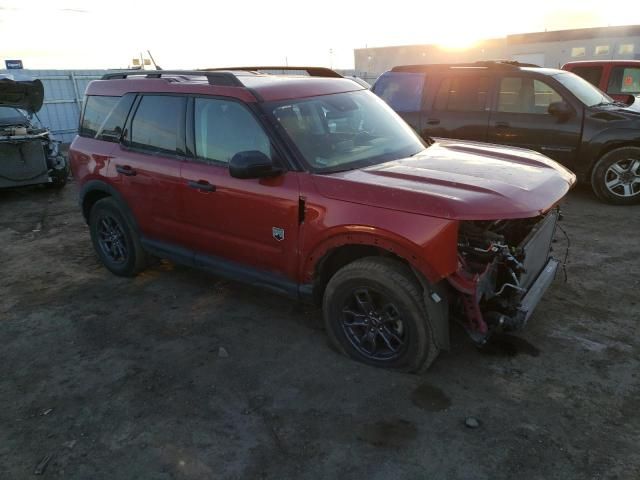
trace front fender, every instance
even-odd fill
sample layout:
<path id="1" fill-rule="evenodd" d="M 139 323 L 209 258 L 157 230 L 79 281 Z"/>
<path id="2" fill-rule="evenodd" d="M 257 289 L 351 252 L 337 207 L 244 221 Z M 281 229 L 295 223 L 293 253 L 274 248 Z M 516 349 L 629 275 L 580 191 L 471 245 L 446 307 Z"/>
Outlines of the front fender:
<path id="1" fill-rule="evenodd" d="M 587 146 L 583 151 L 582 159 L 576 165 L 576 172 L 581 179 L 589 179 L 591 170 L 595 164 L 605 153 L 614 149 L 626 146 L 640 146 L 640 128 L 610 128 L 596 132 L 592 138 L 587 142 Z"/>
<path id="2" fill-rule="evenodd" d="M 333 249 L 348 245 L 365 245 L 383 249 L 403 259 L 432 283 L 436 283 L 457 270 L 457 240 L 458 222 L 422 216 L 423 224 L 398 222 L 393 230 L 386 228 L 349 224 L 332 227 L 324 232 L 307 251 L 302 262 L 301 275 L 303 283 L 313 282 L 317 264 L 327 253 Z M 396 212 L 389 216 L 397 221 L 397 217 L 403 215 Z M 380 218 L 377 223 L 385 223 Z"/>

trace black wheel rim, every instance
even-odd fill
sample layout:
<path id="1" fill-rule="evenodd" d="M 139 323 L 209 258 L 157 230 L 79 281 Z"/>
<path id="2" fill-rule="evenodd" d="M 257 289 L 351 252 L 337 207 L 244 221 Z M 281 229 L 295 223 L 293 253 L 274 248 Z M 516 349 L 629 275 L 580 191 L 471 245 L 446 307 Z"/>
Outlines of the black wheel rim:
<path id="1" fill-rule="evenodd" d="M 384 361 L 389 362 L 397 359 L 403 355 L 407 348 L 409 335 L 408 326 L 394 302 L 386 295 L 379 291 L 367 287 L 353 290 L 346 298 L 341 312 L 341 325 L 344 332 L 349 341 L 358 354 L 369 360 Z"/>
<path id="2" fill-rule="evenodd" d="M 102 254 L 111 262 L 117 264 L 125 263 L 129 257 L 129 253 L 123 229 L 117 220 L 111 216 L 104 216 L 100 218 L 97 228 L 98 242 Z"/>

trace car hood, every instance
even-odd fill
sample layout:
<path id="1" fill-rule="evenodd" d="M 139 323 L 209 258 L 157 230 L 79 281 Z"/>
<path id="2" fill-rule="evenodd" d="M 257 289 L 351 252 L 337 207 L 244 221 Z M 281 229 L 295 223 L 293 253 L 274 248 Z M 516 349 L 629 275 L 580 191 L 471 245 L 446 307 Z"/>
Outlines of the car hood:
<path id="1" fill-rule="evenodd" d="M 44 90 L 42 82 L 38 79 L 31 81 L 17 81 L 5 78 L 0 80 L 0 106 L 13 107 L 23 109 L 30 113 L 36 113 L 41 109 L 44 98 Z"/>
<path id="2" fill-rule="evenodd" d="M 576 181 L 575 175 L 546 156 L 530 150 L 474 142 L 438 139 L 429 148 L 414 156 L 360 169 L 326 175 L 314 175 L 314 182 L 320 194 L 332 198 L 350 202 L 450 219 L 465 220 L 484 220 L 526 218 L 536 216 L 552 208 L 567 192 Z"/>

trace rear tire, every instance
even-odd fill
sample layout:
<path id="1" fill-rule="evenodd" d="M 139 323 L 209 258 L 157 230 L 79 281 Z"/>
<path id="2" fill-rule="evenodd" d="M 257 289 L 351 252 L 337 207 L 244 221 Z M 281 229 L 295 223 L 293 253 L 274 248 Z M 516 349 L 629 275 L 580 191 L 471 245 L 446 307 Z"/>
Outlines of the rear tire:
<path id="1" fill-rule="evenodd" d="M 94 248 L 98 256 L 107 269 L 119 276 L 134 276 L 145 268 L 147 264 L 147 256 L 133 227 L 121 211 L 116 201 L 111 198 L 103 198 L 95 203 L 89 212 L 89 219 L 90 233 Z"/>
<path id="2" fill-rule="evenodd" d="M 596 196 L 604 202 L 616 205 L 628 205 L 640 203 L 640 147 L 623 147 L 611 151 L 604 155 L 594 166 L 591 177 L 591 185 Z"/>
<path id="3" fill-rule="evenodd" d="M 341 353 L 368 365 L 410 372 L 425 370 L 437 357 L 439 350 L 434 340 L 432 325 L 424 307 L 422 289 L 409 268 L 396 260 L 378 257 L 367 257 L 353 262 L 340 269 L 330 280 L 325 291 L 323 301 L 323 312 L 326 329 L 330 340 Z"/>

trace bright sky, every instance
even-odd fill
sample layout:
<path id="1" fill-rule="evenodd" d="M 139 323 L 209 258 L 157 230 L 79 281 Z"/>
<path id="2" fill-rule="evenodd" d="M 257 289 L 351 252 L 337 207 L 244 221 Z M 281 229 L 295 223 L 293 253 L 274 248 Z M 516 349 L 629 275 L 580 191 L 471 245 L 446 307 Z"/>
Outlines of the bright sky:
<path id="1" fill-rule="evenodd" d="M 537 0 L 533 3 L 510 0 L 460 0 L 440 2 L 396 0 L 372 1 L 327 0 L 316 2 L 285 0 L 204 1 L 190 0 L 47 0 L 0 0 L 0 62 L 5 59 L 22 59 L 26 68 L 120 68 L 129 65 L 132 58 L 149 49 L 158 64 L 165 68 L 193 68 L 255 64 L 323 65 L 338 68 L 353 68 L 353 48 L 395 45 L 435 43 L 453 47 L 467 45 L 479 39 L 499 37 L 513 33 L 613 25 L 640 24 L 640 9 L 614 7 L 601 0 Z"/>

